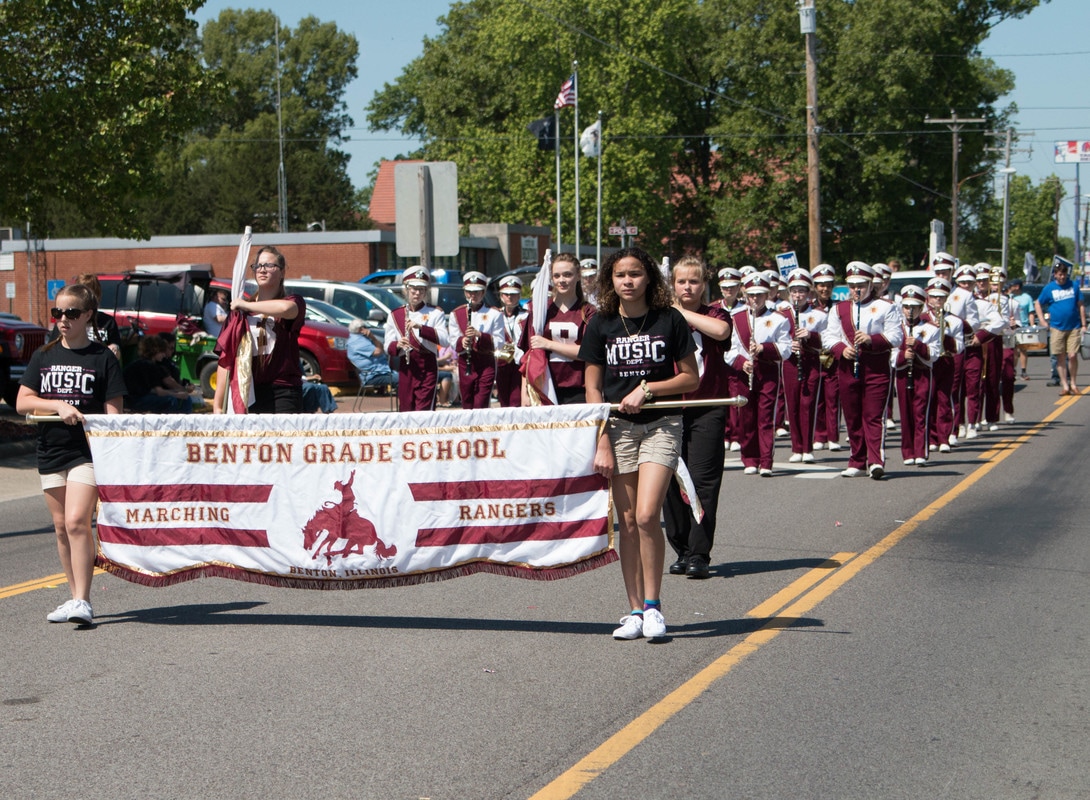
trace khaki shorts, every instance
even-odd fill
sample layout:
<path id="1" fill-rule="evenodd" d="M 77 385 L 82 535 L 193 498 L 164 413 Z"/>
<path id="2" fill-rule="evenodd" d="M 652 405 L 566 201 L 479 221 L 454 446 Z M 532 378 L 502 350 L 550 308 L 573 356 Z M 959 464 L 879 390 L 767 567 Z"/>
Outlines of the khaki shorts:
<path id="1" fill-rule="evenodd" d="M 638 471 L 639 465 L 645 463 L 657 463 L 675 471 L 680 457 L 683 427 L 682 416 L 671 415 L 646 423 L 637 423 L 614 417 L 608 418 L 607 431 L 614 453 L 616 474 L 626 474 Z"/>
<path id="2" fill-rule="evenodd" d="M 65 487 L 68 482 L 84 484 L 90 486 L 97 486 L 92 463 L 88 462 L 59 472 L 40 475 L 42 490 Z"/>
<path id="3" fill-rule="evenodd" d="M 1081 338 L 1080 329 L 1077 328 L 1069 331 L 1054 329 L 1050 329 L 1050 344 L 1049 351 L 1051 355 L 1058 355 L 1065 354 L 1069 356 L 1078 355 L 1081 344 Z"/>

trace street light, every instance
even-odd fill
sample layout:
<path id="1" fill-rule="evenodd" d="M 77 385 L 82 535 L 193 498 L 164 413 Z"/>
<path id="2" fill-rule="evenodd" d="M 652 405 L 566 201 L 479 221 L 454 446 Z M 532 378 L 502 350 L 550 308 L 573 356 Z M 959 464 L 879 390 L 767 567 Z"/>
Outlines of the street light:
<path id="1" fill-rule="evenodd" d="M 1012 174 L 1016 173 L 1016 169 L 1008 166 L 1001 169 L 1000 171 L 1004 176 L 1004 193 L 1003 216 L 1002 243 L 1002 252 L 1001 261 L 1004 274 L 1007 274 L 1008 262 L 1009 240 L 1009 220 L 1010 204 L 1009 200 L 1010 186 L 1010 178 Z"/>

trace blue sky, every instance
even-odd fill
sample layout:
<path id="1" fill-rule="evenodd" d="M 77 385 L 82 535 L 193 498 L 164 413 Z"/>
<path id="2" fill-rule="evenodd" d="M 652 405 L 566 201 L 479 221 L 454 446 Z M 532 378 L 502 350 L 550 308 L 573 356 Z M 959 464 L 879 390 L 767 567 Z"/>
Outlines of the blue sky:
<path id="1" fill-rule="evenodd" d="M 1018 103 L 1017 129 L 1035 133 L 1022 138 L 1019 147 L 1032 147 L 1034 153 L 1016 155 L 1011 165 L 1037 182 L 1054 172 L 1068 182 L 1067 195 L 1074 194 L 1075 166 L 1053 164 L 1053 142 L 1059 140 L 1090 139 L 1090 45 L 1084 34 L 1090 30 L 1090 0 L 1051 0 L 1023 19 L 1007 21 L 996 27 L 982 48 L 983 53 L 1016 74 L 1016 89 L 1006 100 Z M 345 2 L 341 0 L 273 0 L 256 4 L 210 0 L 195 17 L 201 23 L 216 17 L 225 8 L 258 7 L 272 9 L 285 26 L 292 27 L 307 14 L 336 23 L 340 29 L 355 34 L 360 46 L 359 77 L 349 88 L 345 97 L 356 125 L 343 149 L 353 157 L 348 172 L 355 186 L 365 186 L 376 161 L 408 152 L 415 144 L 392 134 L 372 133 L 366 129 L 364 107 L 384 83 L 394 81 L 404 66 L 421 53 L 423 37 L 439 35 L 437 20 L 449 7 L 447 0 L 398 0 Z M 1061 208 L 1061 231 L 1070 236 L 1073 231 L 1073 202 L 1067 200 Z M 1090 195 L 1090 167 L 1081 170 L 1081 193 Z M 946 118 L 949 109 L 936 108 L 931 115 Z M 820 7 L 825 0 L 818 0 L 820 37 Z"/>

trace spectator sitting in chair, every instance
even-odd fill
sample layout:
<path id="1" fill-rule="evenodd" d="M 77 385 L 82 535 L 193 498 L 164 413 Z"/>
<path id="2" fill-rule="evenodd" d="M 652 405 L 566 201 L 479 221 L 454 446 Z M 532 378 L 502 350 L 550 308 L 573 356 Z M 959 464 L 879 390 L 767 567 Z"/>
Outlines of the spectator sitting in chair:
<path id="1" fill-rule="evenodd" d="M 328 386 L 322 382 L 320 375 L 315 374 L 310 376 L 304 375 L 302 379 L 303 413 L 321 413 L 326 414 L 336 412 L 339 407 Z"/>
<path id="2" fill-rule="evenodd" d="M 171 345 L 158 336 L 149 336 L 141 339 L 139 345 L 139 358 L 126 368 L 123 373 L 128 393 L 127 404 L 132 411 L 156 413 L 190 413 L 193 408 L 193 399 L 187 389 L 173 377 L 165 362 L 171 351 Z"/>
<path id="3" fill-rule="evenodd" d="M 398 384 L 398 373 L 390 368 L 389 359 L 383 348 L 383 339 L 367 326 L 365 322 L 357 319 L 352 321 L 349 326 L 350 335 L 347 347 L 348 360 L 358 369 L 361 387 L 390 387 L 396 391 Z"/>

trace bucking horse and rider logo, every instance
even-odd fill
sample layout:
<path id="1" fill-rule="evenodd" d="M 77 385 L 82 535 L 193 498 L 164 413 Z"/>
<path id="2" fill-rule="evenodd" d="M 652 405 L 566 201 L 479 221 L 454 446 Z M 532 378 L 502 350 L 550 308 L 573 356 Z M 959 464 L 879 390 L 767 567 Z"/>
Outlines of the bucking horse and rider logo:
<path id="1" fill-rule="evenodd" d="M 374 546 L 374 556 L 381 559 L 392 558 L 398 552 L 395 545 L 386 543 L 379 539 L 374 524 L 359 514 L 356 508 L 356 501 L 352 486 L 355 475 L 354 469 L 346 482 L 336 481 L 333 487 L 342 494 L 339 502 L 326 501 L 307 522 L 302 530 L 304 548 L 308 551 L 313 551 L 312 560 L 324 554 L 328 565 L 332 565 L 334 557 L 345 557 L 355 554 L 362 554 L 367 547 Z M 341 549 L 334 549 L 335 545 L 343 540 L 344 544 Z"/>

